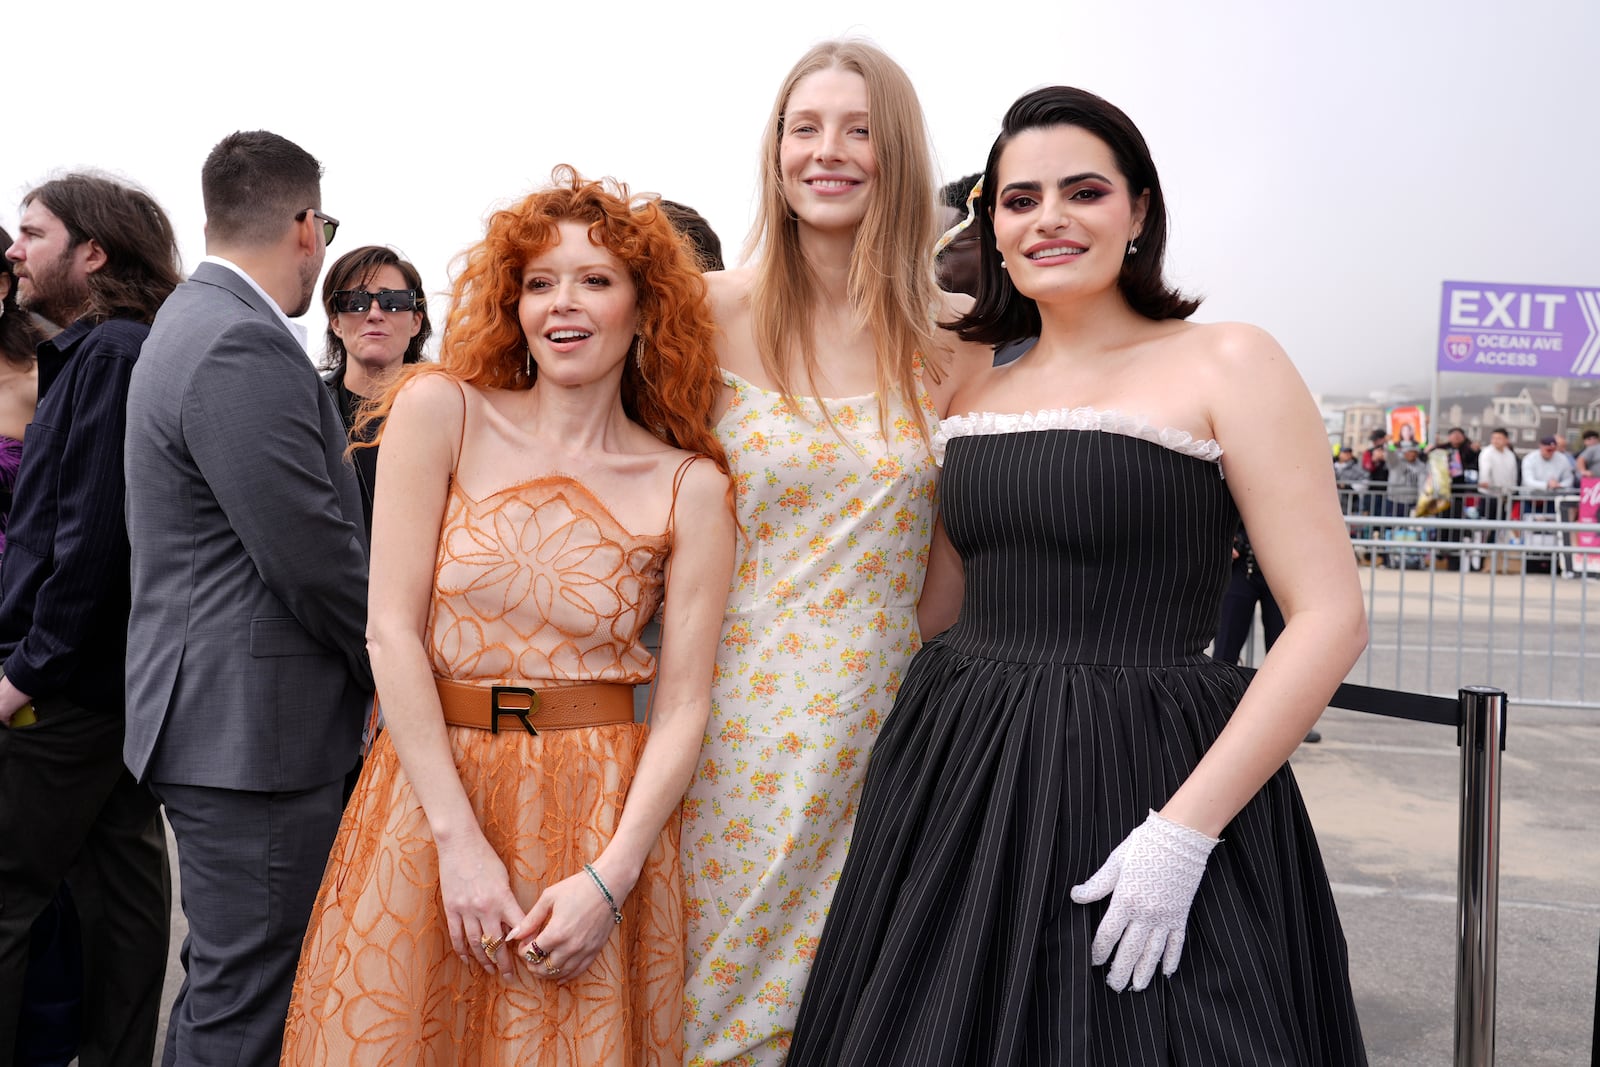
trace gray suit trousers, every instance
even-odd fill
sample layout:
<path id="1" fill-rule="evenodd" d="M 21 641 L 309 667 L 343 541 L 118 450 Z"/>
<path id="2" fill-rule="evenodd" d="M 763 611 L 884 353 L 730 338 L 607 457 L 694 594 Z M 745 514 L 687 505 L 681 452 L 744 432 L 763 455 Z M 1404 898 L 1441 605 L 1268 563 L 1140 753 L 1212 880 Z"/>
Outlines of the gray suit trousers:
<path id="1" fill-rule="evenodd" d="M 164 806 L 178 846 L 182 903 L 190 926 L 180 952 L 186 976 L 172 1008 L 162 1067 L 273 1067 L 279 1063 L 283 1032 L 299 953 L 342 812 L 342 778 L 296 792 L 255 792 L 153 782 L 151 788 Z"/>

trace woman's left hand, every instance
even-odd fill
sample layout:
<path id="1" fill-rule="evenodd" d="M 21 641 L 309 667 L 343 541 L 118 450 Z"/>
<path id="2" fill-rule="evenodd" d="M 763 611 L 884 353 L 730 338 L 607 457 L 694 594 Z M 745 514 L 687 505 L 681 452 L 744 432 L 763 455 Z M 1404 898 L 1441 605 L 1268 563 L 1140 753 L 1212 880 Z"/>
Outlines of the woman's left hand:
<path id="1" fill-rule="evenodd" d="M 518 958 L 532 975 L 565 983 L 586 971 L 611 936 L 619 930 L 611 908 L 590 875 L 581 870 L 575 874 L 547 887 L 524 917 L 506 936 L 507 943 L 514 944 Z M 529 951 L 535 952 L 535 958 L 530 959 Z"/>
<path id="2" fill-rule="evenodd" d="M 1216 840 L 1150 810 L 1146 821 L 1132 831 L 1091 878 L 1070 890 L 1071 900 L 1084 905 L 1111 895 L 1110 904 L 1098 928 L 1091 947 L 1091 963 L 1102 966 L 1118 948 L 1107 976 L 1107 984 L 1120 993 L 1131 983 L 1135 992 L 1147 988 L 1159 964 L 1169 978 L 1178 966 L 1185 940 L 1189 911 Z"/>

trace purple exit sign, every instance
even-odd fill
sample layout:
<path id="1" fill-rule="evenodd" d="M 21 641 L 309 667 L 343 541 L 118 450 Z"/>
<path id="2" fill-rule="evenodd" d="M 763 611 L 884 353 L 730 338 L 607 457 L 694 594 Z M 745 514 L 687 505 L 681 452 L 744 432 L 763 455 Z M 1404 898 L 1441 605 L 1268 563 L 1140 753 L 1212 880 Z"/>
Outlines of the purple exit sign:
<path id="1" fill-rule="evenodd" d="M 1536 377 L 1600 377 L 1600 289 L 1547 286 L 1446 281 L 1443 286 L 1437 367 L 1442 371 L 1487 373 Z"/>

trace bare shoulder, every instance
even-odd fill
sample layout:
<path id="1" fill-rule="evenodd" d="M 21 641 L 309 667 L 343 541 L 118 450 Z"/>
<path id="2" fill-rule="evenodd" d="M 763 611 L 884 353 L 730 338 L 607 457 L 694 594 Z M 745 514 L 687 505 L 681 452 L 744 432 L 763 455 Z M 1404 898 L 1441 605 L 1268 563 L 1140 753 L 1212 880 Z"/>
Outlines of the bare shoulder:
<path id="1" fill-rule="evenodd" d="M 1293 367 L 1281 345 L 1265 330 L 1246 323 L 1222 322 L 1199 324 L 1185 324 L 1185 328 L 1174 335 L 1176 354 L 1206 370 L 1229 376 L 1288 370 L 1293 373 Z"/>
<path id="2" fill-rule="evenodd" d="M 710 272 L 703 276 L 707 287 L 708 299 L 714 314 L 720 322 L 729 316 L 747 313 L 750 295 L 754 281 L 754 272 L 749 266 L 727 270 Z"/>
<path id="3" fill-rule="evenodd" d="M 430 373 L 414 373 L 397 393 L 394 406 L 397 411 L 402 405 L 415 414 L 437 416 L 450 412 L 453 421 L 458 416 L 462 408 L 463 397 L 470 389 L 448 372 L 435 371 Z"/>
<path id="4" fill-rule="evenodd" d="M 447 439 L 453 444 L 459 437 L 473 390 L 445 371 L 433 371 L 413 374 L 396 393 L 387 422 L 390 429 L 399 424 L 407 434 Z"/>
<path id="5" fill-rule="evenodd" d="M 699 456 L 683 470 L 681 481 L 677 486 L 673 506 L 675 538 L 675 549 L 709 545 L 708 537 L 723 529 L 732 530 L 734 521 L 732 511 L 728 503 L 729 479 L 708 457 Z M 682 457 L 689 458 L 691 453 L 679 452 Z"/>
<path id="6" fill-rule="evenodd" d="M 699 506 L 722 505 L 730 480 L 710 458 L 681 450 L 676 452 L 677 464 L 695 458 L 683 472 L 682 481 L 678 489 L 680 512 L 685 505 L 693 507 Z"/>
<path id="7" fill-rule="evenodd" d="M 939 351 L 927 354 L 926 359 L 936 373 L 925 376 L 924 385 L 940 416 L 948 414 L 951 401 L 978 376 L 987 372 L 993 365 L 993 350 L 987 345 L 962 340 L 954 331 L 943 328 L 943 324 L 952 323 L 964 317 L 973 307 L 973 299 L 965 294 L 940 292 L 940 305 L 935 309 L 938 335 L 942 343 Z"/>

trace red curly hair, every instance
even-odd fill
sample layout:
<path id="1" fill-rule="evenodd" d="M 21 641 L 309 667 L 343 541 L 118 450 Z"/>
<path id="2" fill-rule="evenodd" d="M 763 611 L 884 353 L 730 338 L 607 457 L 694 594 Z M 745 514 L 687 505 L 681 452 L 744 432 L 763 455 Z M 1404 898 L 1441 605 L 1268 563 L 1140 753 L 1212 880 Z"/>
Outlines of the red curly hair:
<path id="1" fill-rule="evenodd" d="M 588 181 L 564 164 L 552 170 L 552 185 L 491 216 L 484 239 L 465 254 L 465 266 L 455 280 L 438 363 L 411 365 L 359 418 L 354 438 L 362 437 L 362 428 L 387 415 L 400 388 L 416 374 L 445 373 L 484 389 L 531 389 L 538 370 L 527 371 L 526 344 L 518 313 L 525 264 L 555 243 L 561 221 L 587 222 L 589 237 L 629 269 L 638 297 L 638 359 L 626 359 L 620 393 L 628 417 L 673 447 L 708 455 L 725 475 L 730 473 L 725 453 L 713 430 L 713 416 L 721 377 L 713 346 L 715 328 L 697 262 L 654 199 L 632 199 L 626 186 L 613 180 Z"/>

